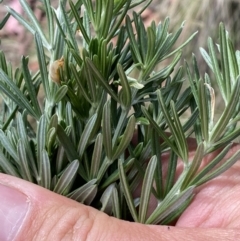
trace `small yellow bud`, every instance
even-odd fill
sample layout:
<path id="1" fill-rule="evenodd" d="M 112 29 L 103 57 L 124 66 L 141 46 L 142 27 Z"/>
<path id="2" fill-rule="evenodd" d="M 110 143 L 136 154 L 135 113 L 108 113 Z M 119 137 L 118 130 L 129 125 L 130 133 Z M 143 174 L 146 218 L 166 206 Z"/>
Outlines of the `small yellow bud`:
<path id="1" fill-rule="evenodd" d="M 53 62 L 50 66 L 50 77 L 52 80 L 54 82 L 58 84 L 60 84 L 60 72 L 59 70 L 62 66 L 63 68 L 64 63 L 64 59 L 62 56 L 61 58 Z"/>

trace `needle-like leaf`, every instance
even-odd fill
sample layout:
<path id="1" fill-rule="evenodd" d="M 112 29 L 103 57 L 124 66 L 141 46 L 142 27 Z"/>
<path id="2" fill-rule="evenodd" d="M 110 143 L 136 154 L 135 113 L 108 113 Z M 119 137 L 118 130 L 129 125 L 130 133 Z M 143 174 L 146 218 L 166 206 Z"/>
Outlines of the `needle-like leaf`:
<path id="1" fill-rule="evenodd" d="M 156 170 L 157 162 L 158 161 L 156 156 L 153 156 L 149 162 L 148 166 L 147 167 L 143 181 L 143 182 L 140 199 L 139 214 L 139 220 L 141 223 L 145 223 L 147 211 L 149 207 L 149 203 L 151 191 L 153 183 L 155 170 Z"/>

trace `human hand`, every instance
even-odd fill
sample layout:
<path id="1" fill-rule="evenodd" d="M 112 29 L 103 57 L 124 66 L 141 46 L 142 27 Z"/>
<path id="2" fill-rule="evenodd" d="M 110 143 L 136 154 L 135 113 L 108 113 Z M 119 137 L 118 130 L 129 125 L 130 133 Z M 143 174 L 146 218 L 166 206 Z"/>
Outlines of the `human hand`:
<path id="1" fill-rule="evenodd" d="M 191 240 L 234 240 L 239 240 L 240 234 L 240 162 L 237 162 L 234 166 L 220 176 L 211 181 L 199 188 L 193 201 L 179 219 L 175 226 L 146 225 L 119 220 L 87 206 L 83 205 L 47 190 L 38 186 L 17 178 L 0 173 L 0 241 L 8 240 L 12 241 L 45 240 L 57 241 L 62 240 L 85 240 L 89 241 L 102 240 L 106 241 L 111 240 L 170 240 L 168 241 L 182 240 L 186 241 Z M 232 154 L 235 148 L 240 148 L 236 146 L 231 149 Z"/>

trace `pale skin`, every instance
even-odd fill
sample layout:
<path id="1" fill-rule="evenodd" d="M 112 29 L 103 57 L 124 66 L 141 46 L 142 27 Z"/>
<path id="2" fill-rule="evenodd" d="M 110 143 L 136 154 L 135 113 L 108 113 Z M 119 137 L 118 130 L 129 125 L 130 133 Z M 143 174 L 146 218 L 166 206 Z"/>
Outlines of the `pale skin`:
<path id="1" fill-rule="evenodd" d="M 0 174 L 0 183 L 17 189 L 28 197 L 30 204 L 30 209 L 19 233 L 15 240 L 37 241 L 42 240 L 64 240 L 89 241 L 102 240 L 106 241 L 121 240 L 159 240 L 168 241 L 182 240 L 186 241 L 199 240 L 235 241 L 240 239 L 240 159 L 236 164 L 223 174 L 199 188 L 196 192 L 195 198 L 179 219 L 175 226 L 146 225 L 118 220 L 92 208 L 78 203 L 40 187 L 22 180 L 4 174 Z M 236 145 L 232 149 L 228 155 L 232 155 L 240 146 Z"/>

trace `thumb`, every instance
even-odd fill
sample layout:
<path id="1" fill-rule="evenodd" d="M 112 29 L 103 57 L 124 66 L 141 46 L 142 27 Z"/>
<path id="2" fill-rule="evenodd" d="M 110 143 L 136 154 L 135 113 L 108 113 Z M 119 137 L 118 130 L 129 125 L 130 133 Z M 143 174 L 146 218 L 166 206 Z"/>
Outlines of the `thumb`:
<path id="1" fill-rule="evenodd" d="M 49 240 L 53 241 L 66 240 L 85 240 L 93 241 L 102 240 L 106 241 L 119 240 L 187 240 L 237 240 L 240 235 L 233 230 L 215 229 L 195 229 L 150 225 L 146 225 L 119 220 L 109 216 L 93 208 L 83 205 L 59 195 L 33 184 L 17 178 L 0 173 L 0 241 L 10 241 L 23 240 L 28 241 Z"/>

